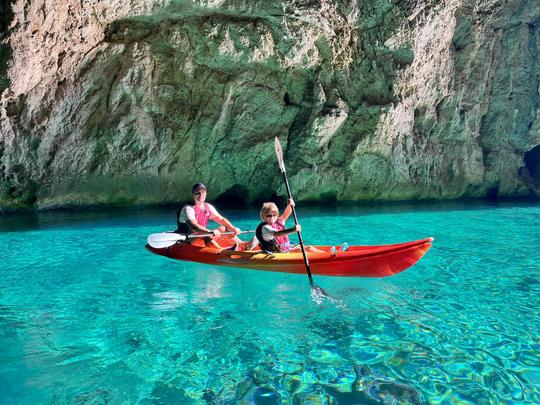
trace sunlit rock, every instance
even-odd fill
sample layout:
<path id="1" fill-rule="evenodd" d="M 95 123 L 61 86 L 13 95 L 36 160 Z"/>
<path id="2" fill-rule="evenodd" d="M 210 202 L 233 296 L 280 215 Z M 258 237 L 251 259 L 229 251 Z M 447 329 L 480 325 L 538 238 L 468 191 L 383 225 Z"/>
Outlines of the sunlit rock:
<path id="1" fill-rule="evenodd" d="M 0 36 L 5 42 L 0 50 L 0 207 L 48 207 L 102 204 L 150 204 L 188 200 L 192 182 L 203 181 L 209 185 L 210 198 L 245 204 L 285 193 L 273 152 L 273 137 L 280 136 L 295 198 L 318 202 L 532 196 L 539 195 L 538 165 L 539 125 L 539 33 L 540 9 L 534 1 L 470 0 L 403 2 L 387 0 L 365 1 L 179 1 L 133 1 L 128 3 L 90 0 L 82 4 L 37 0 L 16 0 L 0 22 Z"/>

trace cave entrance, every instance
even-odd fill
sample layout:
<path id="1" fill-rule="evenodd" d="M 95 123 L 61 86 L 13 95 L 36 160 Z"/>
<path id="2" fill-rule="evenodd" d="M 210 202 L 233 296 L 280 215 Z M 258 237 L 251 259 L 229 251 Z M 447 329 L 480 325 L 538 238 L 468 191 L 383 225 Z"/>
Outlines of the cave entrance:
<path id="1" fill-rule="evenodd" d="M 532 178 L 536 184 L 540 184 L 540 145 L 537 145 L 529 151 L 525 153 L 524 158 L 525 165 L 529 172 Z"/>
<path id="2" fill-rule="evenodd" d="M 232 208 L 237 208 L 246 206 L 247 200 L 248 202 L 249 192 L 246 187 L 239 184 L 234 184 L 231 188 L 217 196 L 214 201 L 221 206 Z"/>

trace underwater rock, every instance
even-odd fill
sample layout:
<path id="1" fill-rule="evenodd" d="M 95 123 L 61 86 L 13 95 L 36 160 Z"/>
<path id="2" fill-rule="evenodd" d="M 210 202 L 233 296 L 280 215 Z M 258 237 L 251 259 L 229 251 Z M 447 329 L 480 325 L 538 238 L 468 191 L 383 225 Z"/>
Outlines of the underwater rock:
<path id="1" fill-rule="evenodd" d="M 295 394 L 292 399 L 292 405 L 313 404 L 334 404 L 336 400 L 322 390 L 318 391 L 314 389 L 314 392 L 307 391 L 303 391 Z"/>
<path id="2" fill-rule="evenodd" d="M 534 196 L 540 195 L 537 148 L 540 144 L 539 101 L 539 8 L 534 0 L 457 0 L 440 4 L 430 0 L 396 3 L 386 0 L 348 2 L 325 0 L 294 2 L 289 0 L 248 2 L 237 0 L 161 2 L 136 0 L 123 4 L 90 0 L 82 4 L 37 0 L 10 2 L 0 34 L 5 38 L 0 57 L 0 208 L 171 203 L 189 199 L 190 185 L 200 180 L 209 184 L 210 199 L 243 204 L 285 194 L 273 152 L 273 137 L 281 137 L 292 188 L 298 200 L 320 202 Z"/>
<path id="3" fill-rule="evenodd" d="M 168 384 L 160 381 L 156 382 L 149 399 L 151 403 L 166 404 L 196 404 L 197 402 L 188 396 L 182 388 L 178 387 L 173 384 Z"/>
<path id="4" fill-rule="evenodd" d="M 249 403 L 255 405 L 277 405 L 282 403 L 280 396 L 276 391 L 270 388 L 264 387 L 257 387 L 249 396 Z"/>
<path id="5" fill-rule="evenodd" d="M 376 372 L 373 372 L 368 366 L 363 366 L 355 365 L 355 370 L 357 375 L 357 379 L 354 384 L 353 388 L 353 392 L 361 392 L 373 400 L 383 403 L 405 403 L 415 405 L 420 405 L 425 403 L 419 391 L 410 386 L 396 382 Z"/>

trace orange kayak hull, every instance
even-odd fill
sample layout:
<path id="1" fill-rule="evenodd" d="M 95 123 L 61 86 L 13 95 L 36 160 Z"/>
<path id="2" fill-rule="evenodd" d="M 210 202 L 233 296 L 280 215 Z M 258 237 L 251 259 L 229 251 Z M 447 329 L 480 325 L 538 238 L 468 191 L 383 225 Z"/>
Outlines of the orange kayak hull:
<path id="1" fill-rule="evenodd" d="M 397 244 L 373 246 L 351 246 L 343 253 L 338 246 L 337 252 L 331 252 L 332 246 L 314 246 L 319 251 L 307 253 L 312 275 L 350 277 L 385 277 L 397 274 L 414 265 L 432 246 L 433 238 L 426 238 L 420 240 Z M 202 263 L 217 266 L 225 266 L 257 270 L 301 274 L 305 274 L 306 271 L 301 251 L 297 250 L 286 253 L 278 253 L 270 254 L 260 251 L 243 251 L 223 250 L 213 247 L 202 247 L 184 243 L 179 243 L 167 248 L 154 248 L 148 245 L 145 247 L 152 253 L 174 259 Z"/>

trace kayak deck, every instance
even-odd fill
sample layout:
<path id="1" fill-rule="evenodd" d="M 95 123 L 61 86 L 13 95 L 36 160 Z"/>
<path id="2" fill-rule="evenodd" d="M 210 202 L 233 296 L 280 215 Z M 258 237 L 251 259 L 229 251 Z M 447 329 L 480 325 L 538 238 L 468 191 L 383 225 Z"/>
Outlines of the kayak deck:
<path id="1" fill-rule="evenodd" d="M 415 264 L 432 246 L 433 238 L 426 238 L 420 240 L 396 244 L 371 246 L 350 246 L 345 252 L 341 251 L 331 252 L 332 246 L 312 246 L 320 252 L 307 252 L 312 274 L 328 276 L 359 277 L 385 277 L 399 273 Z M 156 248 L 146 245 L 147 250 L 155 254 L 179 260 L 196 262 L 219 266 L 226 266 L 258 270 L 302 274 L 306 271 L 301 250 L 296 250 L 286 253 L 267 253 L 263 251 L 236 251 L 205 246 L 203 247 L 185 243 L 178 243 L 166 248 Z"/>

